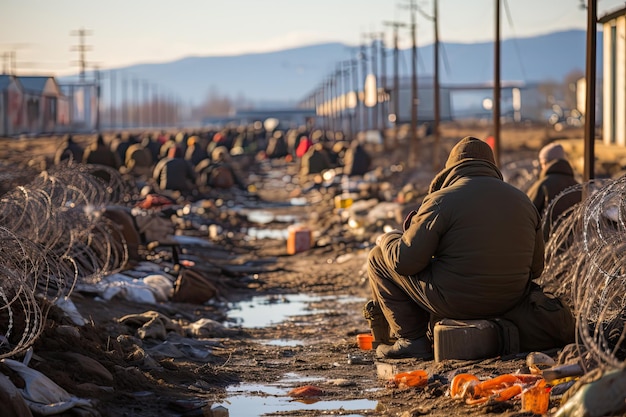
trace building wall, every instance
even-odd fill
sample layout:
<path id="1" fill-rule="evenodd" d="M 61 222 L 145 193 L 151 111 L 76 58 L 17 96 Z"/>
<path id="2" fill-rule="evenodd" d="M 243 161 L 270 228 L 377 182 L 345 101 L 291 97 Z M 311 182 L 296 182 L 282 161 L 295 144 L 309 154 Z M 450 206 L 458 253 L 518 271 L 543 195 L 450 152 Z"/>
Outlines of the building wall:
<path id="1" fill-rule="evenodd" d="M 626 27 L 626 16 L 622 16 L 617 19 L 616 30 L 616 60 L 617 64 L 615 68 L 616 69 L 615 84 L 615 123 L 616 143 L 622 146 L 626 146 L 626 96 L 625 92 L 626 84 L 626 43 L 624 38 L 626 35 L 625 31 Z"/>
<path id="2" fill-rule="evenodd" d="M 6 135 L 13 135 L 25 132 L 27 130 L 25 122 L 26 117 L 25 112 L 25 107 L 24 96 L 17 84 L 13 83 L 7 88 L 6 115 L 5 125 L 6 127 Z"/>
<path id="3" fill-rule="evenodd" d="M 603 73 L 603 96 L 603 141 L 607 144 L 617 144 L 626 147 L 626 21 L 626 16 L 619 16 L 604 24 L 603 29 L 604 44 Z"/>

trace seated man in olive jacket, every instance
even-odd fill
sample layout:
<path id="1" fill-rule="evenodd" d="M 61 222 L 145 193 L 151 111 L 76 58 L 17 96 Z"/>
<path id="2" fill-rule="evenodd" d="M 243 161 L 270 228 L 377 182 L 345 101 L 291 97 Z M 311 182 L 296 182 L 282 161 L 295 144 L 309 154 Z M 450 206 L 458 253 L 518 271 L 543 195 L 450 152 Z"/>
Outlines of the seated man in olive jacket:
<path id="1" fill-rule="evenodd" d="M 382 342 L 375 351 L 379 358 L 413 358 L 430 359 L 433 355 L 432 343 L 427 334 L 429 323 L 443 318 L 464 319 L 480 319 L 499 316 L 510 310 L 524 298 L 530 280 L 540 277 L 544 266 L 544 244 L 539 213 L 530 200 L 522 191 L 504 182 L 500 170 L 496 167 L 492 150 L 485 142 L 473 137 L 465 137 L 452 149 L 444 169 L 432 181 L 429 192 L 417 212 L 412 212 L 405 221 L 404 231 L 391 231 L 380 236 L 368 259 L 368 275 L 373 295 L 397 340 L 393 345 Z"/>

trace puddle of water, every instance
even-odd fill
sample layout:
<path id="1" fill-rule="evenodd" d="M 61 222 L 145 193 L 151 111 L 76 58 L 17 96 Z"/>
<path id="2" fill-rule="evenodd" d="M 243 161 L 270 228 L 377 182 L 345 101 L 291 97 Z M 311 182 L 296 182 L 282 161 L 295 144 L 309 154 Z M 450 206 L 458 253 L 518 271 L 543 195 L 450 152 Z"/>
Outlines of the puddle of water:
<path id="1" fill-rule="evenodd" d="M 320 309 L 311 309 L 310 304 L 325 301 L 331 301 L 339 303 L 356 302 L 366 300 L 357 297 L 315 296 L 304 294 L 291 294 L 278 297 L 254 297 L 250 300 L 232 304 L 229 313 L 229 318 L 234 321 L 235 325 L 250 328 L 260 328 L 280 323 L 290 317 L 311 315 L 323 311 Z"/>
<path id="2" fill-rule="evenodd" d="M 268 210 L 258 209 L 260 210 L 249 210 L 245 215 L 249 221 L 258 224 L 266 224 L 274 221 L 284 223 L 294 223 L 298 221 L 300 217 L 295 215 L 287 214 L 277 214 L 272 212 Z"/>
<path id="3" fill-rule="evenodd" d="M 271 346 L 292 347 L 304 345 L 306 343 L 305 342 L 301 340 L 281 339 L 275 339 L 273 340 L 268 340 L 260 341 L 261 344 Z"/>
<path id="4" fill-rule="evenodd" d="M 257 239 L 266 239 L 283 240 L 287 240 L 289 234 L 288 229 L 267 229 L 251 227 L 247 229 L 247 235 L 252 238 Z"/>
<path id="5" fill-rule="evenodd" d="M 308 404 L 296 400 L 286 395 L 291 388 L 279 386 L 283 383 L 304 380 L 292 374 L 292 379 L 284 379 L 275 384 L 243 384 L 228 388 L 229 397 L 222 403 L 213 406 L 222 406 L 228 409 L 230 416 L 261 416 L 268 413 L 275 413 L 311 410 L 323 411 L 338 410 L 353 412 L 374 410 L 378 402 L 364 399 L 346 401 L 326 400 L 322 396 L 318 401 Z M 363 415 L 356 413 L 348 415 L 357 416 Z M 310 382 L 310 377 L 305 381 Z"/>

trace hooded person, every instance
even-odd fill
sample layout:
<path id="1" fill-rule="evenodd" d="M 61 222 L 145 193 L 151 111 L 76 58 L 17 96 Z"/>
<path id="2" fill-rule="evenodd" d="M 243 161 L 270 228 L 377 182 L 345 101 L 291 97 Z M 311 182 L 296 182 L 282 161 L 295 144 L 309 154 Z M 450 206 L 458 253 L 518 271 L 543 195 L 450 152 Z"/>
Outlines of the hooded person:
<path id="1" fill-rule="evenodd" d="M 565 190 L 571 187 L 579 184 L 575 178 L 573 169 L 567 160 L 563 146 L 557 143 L 550 143 L 541 149 L 538 156 L 540 167 L 539 177 L 526 193 L 538 210 L 544 217 L 544 239 L 548 240 L 550 232 L 558 221 L 560 216 L 582 199 L 582 191 L 579 189 L 573 189 L 569 192 L 565 193 L 556 200 L 549 213 L 544 214 L 555 198 Z"/>
<path id="2" fill-rule="evenodd" d="M 82 147 L 77 143 L 73 139 L 73 135 L 68 135 L 61 143 L 56 151 L 54 160 L 55 164 L 59 164 L 65 161 L 71 161 L 79 164 L 82 160 L 84 151 Z"/>
<path id="3" fill-rule="evenodd" d="M 526 195 L 520 190 L 504 181 L 501 173 L 495 164 L 493 153 L 488 144 L 474 137 L 465 137 L 452 148 L 444 169 L 431 182 L 429 191 L 418 210 L 410 213 L 404 222 L 403 231 L 395 230 L 380 235 L 368 258 L 368 275 L 374 303 L 379 306 L 389 326 L 389 333 L 398 339 L 392 345 L 389 339 L 377 340 L 376 355 L 380 358 L 413 358 L 430 359 L 433 355 L 432 341 L 428 334 L 429 325 L 442 318 L 459 319 L 482 319 L 498 317 L 511 309 L 524 298 L 531 281 L 540 277 L 544 266 L 544 244 L 539 213 Z"/>
<path id="4" fill-rule="evenodd" d="M 82 159 L 83 163 L 107 166 L 117 170 L 121 167 L 121 162 L 116 152 L 112 151 L 105 143 L 102 135 L 98 134 L 95 142 L 85 149 Z"/>
<path id="5" fill-rule="evenodd" d="M 195 173 L 190 163 L 183 158 L 182 150 L 175 146 L 169 149 L 167 157 L 159 161 L 154 168 L 152 176 L 158 186 L 161 190 L 178 191 L 185 193 L 192 191 L 195 187 Z"/>

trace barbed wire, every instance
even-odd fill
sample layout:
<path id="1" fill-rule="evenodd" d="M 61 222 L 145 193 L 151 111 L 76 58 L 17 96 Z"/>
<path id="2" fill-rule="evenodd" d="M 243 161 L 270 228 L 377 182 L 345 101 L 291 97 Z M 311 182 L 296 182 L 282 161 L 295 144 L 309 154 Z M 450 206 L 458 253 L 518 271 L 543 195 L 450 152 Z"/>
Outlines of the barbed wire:
<path id="1" fill-rule="evenodd" d="M 540 283 L 548 290 L 562 297 L 572 306 L 577 322 L 578 343 L 583 345 L 590 358 L 595 364 L 622 367 L 626 358 L 626 226 L 625 219 L 626 189 L 626 176 L 617 179 L 591 182 L 569 188 L 552 201 L 547 210 L 548 214 L 561 198 L 565 198 L 569 193 L 584 192 L 589 196 L 560 217 L 551 234 L 546 246 L 546 265 Z M 543 214 L 545 223 L 550 216 Z"/>
<path id="2" fill-rule="evenodd" d="M 29 184 L 19 186 L 1 197 L 0 205 L 0 358 L 9 357 L 26 350 L 41 334 L 48 309 L 60 298 L 70 294 L 77 282 L 96 283 L 104 276 L 121 270 L 128 260 L 128 252 L 125 240 L 117 225 L 103 215 L 107 207 L 124 203 L 132 198 L 133 184 L 125 181 L 117 171 L 105 167 L 74 164 L 58 165 L 47 171 L 43 171 Z"/>

